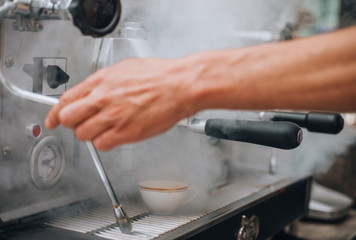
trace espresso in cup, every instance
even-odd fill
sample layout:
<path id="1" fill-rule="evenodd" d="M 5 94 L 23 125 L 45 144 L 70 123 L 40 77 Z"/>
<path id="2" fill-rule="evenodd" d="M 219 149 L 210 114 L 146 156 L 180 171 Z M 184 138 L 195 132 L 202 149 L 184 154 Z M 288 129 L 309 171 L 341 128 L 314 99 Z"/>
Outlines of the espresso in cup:
<path id="1" fill-rule="evenodd" d="M 162 215 L 166 215 L 172 213 L 181 206 L 190 202 L 195 198 L 196 192 L 194 189 L 188 187 L 188 185 L 184 183 L 176 181 L 162 180 L 153 180 L 151 181 L 143 181 L 139 183 L 139 190 L 142 198 L 145 203 L 152 212 L 158 214 Z M 188 190 L 193 192 L 192 196 L 187 200 L 187 194 Z"/>

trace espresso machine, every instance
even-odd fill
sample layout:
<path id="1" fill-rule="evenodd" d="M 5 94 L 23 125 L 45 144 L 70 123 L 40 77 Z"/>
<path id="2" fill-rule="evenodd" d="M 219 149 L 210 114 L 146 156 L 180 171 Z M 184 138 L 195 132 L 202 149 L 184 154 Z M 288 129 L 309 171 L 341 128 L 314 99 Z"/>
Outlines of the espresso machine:
<path id="1" fill-rule="evenodd" d="M 0 239 L 37 239 L 53 237 L 69 239 L 193 239 L 206 236 L 223 236 L 241 239 L 263 239 L 270 237 L 307 212 L 310 193 L 311 179 L 309 175 L 294 177 L 276 176 L 260 170 L 236 169 L 230 164 L 252 153 L 258 158 L 262 158 L 271 147 L 289 150 L 299 146 L 303 138 L 303 130 L 291 119 L 283 122 L 257 119 L 244 119 L 227 113 L 213 112 L 201 113 L 183 121 L 165 134 L 140 143 L 122 146 L 106 153 L 97 153 L 91 144 L 78 142 L 71 130 L 60 127 L 51 131 L 45 129 L 43 122 L 48 110 L 66 90 L 76 85 L 98 69 L 109 66 L 126 58 L 155 56 L 146 37 L 145 24 L 130 19 L 130 14 L 125 11 L 125 2 L 110 0 L 77 1 L 39 0 L 0 1 L 1 31 L 1 90 L 0 145 L 2 153 L 0 164 Z M 178 213 L 167 216 L 156 215 L 147 208 L 137 194 L 137 182 L 143 179 L 173 177 L 199 187 L 200 194 L 192 204 Z M 118 220 L 118 216 L 126 216 L 132 228 L 127 231 Z"/>

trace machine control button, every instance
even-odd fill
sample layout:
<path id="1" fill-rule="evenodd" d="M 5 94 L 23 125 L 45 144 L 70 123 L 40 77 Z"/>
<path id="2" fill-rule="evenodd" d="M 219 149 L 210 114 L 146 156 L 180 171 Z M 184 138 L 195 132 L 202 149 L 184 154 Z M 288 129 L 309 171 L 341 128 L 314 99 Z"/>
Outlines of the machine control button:
<path id="1" fill-rule="evenodd" d="M 26 126 L 26 130 L 27 136 L 35 138 L 39 138 L 41 136 L 42 130 L 41 126 L 38 124 L 31 123 Z"/>
<path id="2" fill-rule="evenodd" d="M 259 232 L 259 230 L 260 222 L 258 217 L 254 215 L 249 218 L 247 216 L 243 215 L 241 219 L 241 223 L 240 227 L 237 232 L 237 240 L 253 240 L 257 239 Z"/>
<path id="3" fill-rule="evenodd" d="M 39 58 L 37 57 L 33 59 L 33 64 L 25 64 L 22 70 L 26 73 L 32 78 L 33 82 L 33 92 L 48 96 L 58 96 L 64 93 L 66 89 L 66 83 L 69 81 L 70 77 L 66 72 L 67 60 L 66 58 Z"/>
<path id="4" fill-rule="evenodd" d="M 47 82 L 49 86 L 53 89 L 55 89 L 59 87 L 61 85 L 66 84 L 69 80 L 69 75 L 58 66 L 56 65 L 50 65 L 46 67 L 47 78 Z"/>

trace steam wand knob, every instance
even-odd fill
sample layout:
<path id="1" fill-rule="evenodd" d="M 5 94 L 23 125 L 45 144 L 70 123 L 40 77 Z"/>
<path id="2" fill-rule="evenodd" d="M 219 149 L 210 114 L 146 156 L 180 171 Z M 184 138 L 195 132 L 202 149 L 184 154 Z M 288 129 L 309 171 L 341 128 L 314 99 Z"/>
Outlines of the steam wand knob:
<path id="1" fill-rule="evenodd" d="M 50 65 L 46 67 L 47 78 L 47 82 L 49 86 L 53 89 L 54 89 L 58 88 L 61 85 L 66 84 L 69 80 L 70 76 L 59 67 L 60 66 L 54 65 Z"/>
<path id="2" fill-rule="evenodd" d="M 70 4 L 68 9 L 72 17 L 75 26 L 77 26 L 84 35 L 90 35 L 94 37 L 101 37 L 107 34 L 112 32 L 116 27 L 120 19 L 121 15 L 121 4 L 120 0 L 73 0 Z"/>

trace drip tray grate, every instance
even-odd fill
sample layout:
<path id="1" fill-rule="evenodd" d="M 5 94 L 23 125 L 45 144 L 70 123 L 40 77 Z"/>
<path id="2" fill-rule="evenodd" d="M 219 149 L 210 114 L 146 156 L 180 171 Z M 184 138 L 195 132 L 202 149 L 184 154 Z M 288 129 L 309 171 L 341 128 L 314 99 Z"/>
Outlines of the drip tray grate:
<path id="1" fill-rule="evenodd" d="M 133 220 L 133 231 L 132 235 L 123 234 L 118 227 L 115 227 L 93 234 L 102 238 L 111 239 L 153 239 L 162 235 L 170 231 L 178 228 L 195 220 L 201 216 L 164 216 L 148 215 L 148 216 L 138 220 Z"/>
<path id="2" fill-rule="evenodd" d="M 215 218 L 220 218 L 222 215 L 246 205 L 258 199 L 266 196 L 278 190 L 279 188 L 287 186 L 290 182 L 282 178 L 275 177 L 267 183 L 255 182 L 250 181 L 241 183 L 241 181 L 219 188 L 212 192 L 209 201 L 212 205 L 206 206 L 205 210 L 192 215 L 176 215 L 162 216 L 151 214 L 146 207 L 139 203 L 131 202 L 126 202 L 123 206 L 126 212 L 132 221 L 133 229 L 133 234 L 123 234 L 115 224 L 116 220 L 114 216 L 112 206 L 108 205 L 101 206 L 68 216 L 56 219 L 45 224 L 50 226 L 96 236 L 107 239 L 125 239 L 129 240 L 144 239 L 170 239 L 172 235 L 175 236 L 203 224 L 204 225 Z"/>
<path id="3" fill-rule="evenodd" d="M 64 217 L 45 223 L 50 226 L 60 228 L 85 234 L 89 234 L 108 239 L 125 239 L 129 240 L 144 239 L 153 239 L 193 221 L 201 217 L 201 215 L 187 215 L 159 216 L 150 214 L 146 208 L 139 204 L 135 203 L 126 203 L 124 206 L 125 210 L 131 219 L 133 227 L 133 231 L 132 235 L 121 233 L 120 229 L 116 226 L 116 222 L 111 205 L 107 205 L 87 210 L 87 211 Z"/>

